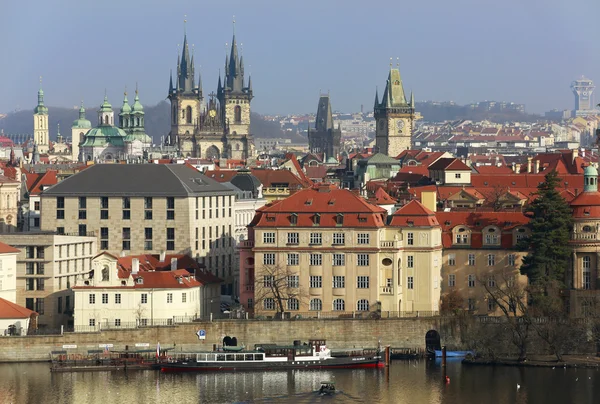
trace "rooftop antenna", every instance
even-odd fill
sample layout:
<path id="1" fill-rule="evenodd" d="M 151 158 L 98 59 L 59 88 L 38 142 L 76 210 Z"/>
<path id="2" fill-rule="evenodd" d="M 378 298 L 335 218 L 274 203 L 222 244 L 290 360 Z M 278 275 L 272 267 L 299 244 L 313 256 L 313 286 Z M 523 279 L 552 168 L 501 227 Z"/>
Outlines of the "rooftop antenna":
<path id="1" fill-rule="evenodd" d="M 397 61 L 396 66 L 399 67 L 399 57 L 396 58 Z"/>
<path id="2" fill-rule="evenodd" d="M 390 67 L 391 68 L 392 68 L 393 62 L 392 63 L 393 58 L 391 56 L 390 58 L 390 65 L 389 63 Z"/>

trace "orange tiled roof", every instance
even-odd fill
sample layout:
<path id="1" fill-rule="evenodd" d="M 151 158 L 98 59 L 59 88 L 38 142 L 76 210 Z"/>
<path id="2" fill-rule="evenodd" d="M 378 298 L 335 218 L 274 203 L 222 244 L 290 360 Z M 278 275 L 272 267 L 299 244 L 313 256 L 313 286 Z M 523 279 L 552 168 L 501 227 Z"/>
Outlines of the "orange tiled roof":
<path id="1" fill-rule="evenodd" d="M 9 245 L 4 243 L 0 242 L 0 254 L 13 253 L 19 253 L 20 251 L 20 250 Z"/>
<path id="2" fill-rule="evenodd" d="M 438 226 L 439 224 L 434 212 L 427 208 L 420 202 L 416 200 L 413 200 L 401 208 L 392 215 L 390 223 L 391 226 L 399 226 L 403 227 L 410 226 L 429 227 L 434 226 Z"/>
<path id="3" fill-rule="evenodd" d="M 29 318 L 33 314 L 37 314 L 37 313 L 24 307 L 20 306 L 5 299 L 0 298 L 0 319 L 20 319 Z"/>

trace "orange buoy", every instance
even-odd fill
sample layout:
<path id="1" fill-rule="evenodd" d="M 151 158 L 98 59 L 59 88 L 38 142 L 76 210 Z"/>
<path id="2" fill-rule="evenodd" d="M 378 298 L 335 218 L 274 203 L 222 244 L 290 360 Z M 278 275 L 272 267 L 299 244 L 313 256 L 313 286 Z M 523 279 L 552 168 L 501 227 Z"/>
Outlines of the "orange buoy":
<path id="1" fill-rule="evenodd" d="M 448 384 L 450 383 L 450 379 L 449 376 L 446 376 L 445 379 L 445 383 Z"/>

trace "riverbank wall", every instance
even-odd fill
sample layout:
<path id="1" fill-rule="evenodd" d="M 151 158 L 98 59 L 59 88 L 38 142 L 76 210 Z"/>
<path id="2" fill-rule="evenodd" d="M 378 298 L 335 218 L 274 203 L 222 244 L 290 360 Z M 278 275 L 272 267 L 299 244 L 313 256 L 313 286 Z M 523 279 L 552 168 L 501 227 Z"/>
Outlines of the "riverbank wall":
<path id="1" fill-rule="evenodd" d="M 70 354 L 86 354 L 88 350 L 104 349 L 106 345 L 110 351 L 145 349 L 155 349 L 159 342 L 162 349 L 173 347 L 175 351 L 191 351 L 212 350 L 214 344 L 220 345 L 226 336 L 237 338 L 238 345 L 243 344 L 251 350 L 255 344 L 266 343 L 291 345 L 295 339 L 306 343 L 309 339 L 325 339 L 329 348 L 335 349 L 354 348 L 375 348 L 379 342 L 393 347 L 425 349 L 425 334 L 431 329 L 439 332 L 442 344 L 460 348 L 465 331 L 463 322 L 447 317 L 430 317 L 425 318 L 371 319 L 341 319 L 331 320 L 319 319 L 272 321 L 248 320 L 218 320 L 211 322 L 200 322 L 170 326 L 160 326 L 121 330 L 108 330 L 86 333 L 66 333 L 62 335 L 42 336 L 22 336 L 0 337 L 0 362 L 47 361 L 51 351 L 65 350 Z M 205 338 L 201 340 L 197 333 L 202 330 Z"/>

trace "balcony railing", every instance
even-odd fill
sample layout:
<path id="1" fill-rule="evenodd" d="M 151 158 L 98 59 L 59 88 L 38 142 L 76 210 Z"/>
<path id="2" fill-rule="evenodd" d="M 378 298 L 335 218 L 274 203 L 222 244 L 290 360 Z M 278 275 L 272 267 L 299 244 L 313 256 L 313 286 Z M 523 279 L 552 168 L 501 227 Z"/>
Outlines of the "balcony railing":
<path id="1" fill-rule="evenodd" d="M 585 232 L 581 233 L 572 233 L 571 236 L 571 240 L 598 240 L 598 236 L 597 233 L 588 232 Z"/>
<path id="2" fill-rule="evenodd" d="M 250 240 L 244 240 L 240 242 L 239 245 L 240 248 L 253 248 L 254 246 L 254 241 Z"/>
<path id="3" fill-rule="evenodd" d="M 393 291 L 392 287 L 381 287 L 381 294 L 392 294 L 393 292 Z"/>
<path id="4" fill-rule="evenodd" d="M 380 248 L 397 248 L 397 243 L 399 243 L 395 240 L 390 240 L 392 241 L 380 241 Z"/>

